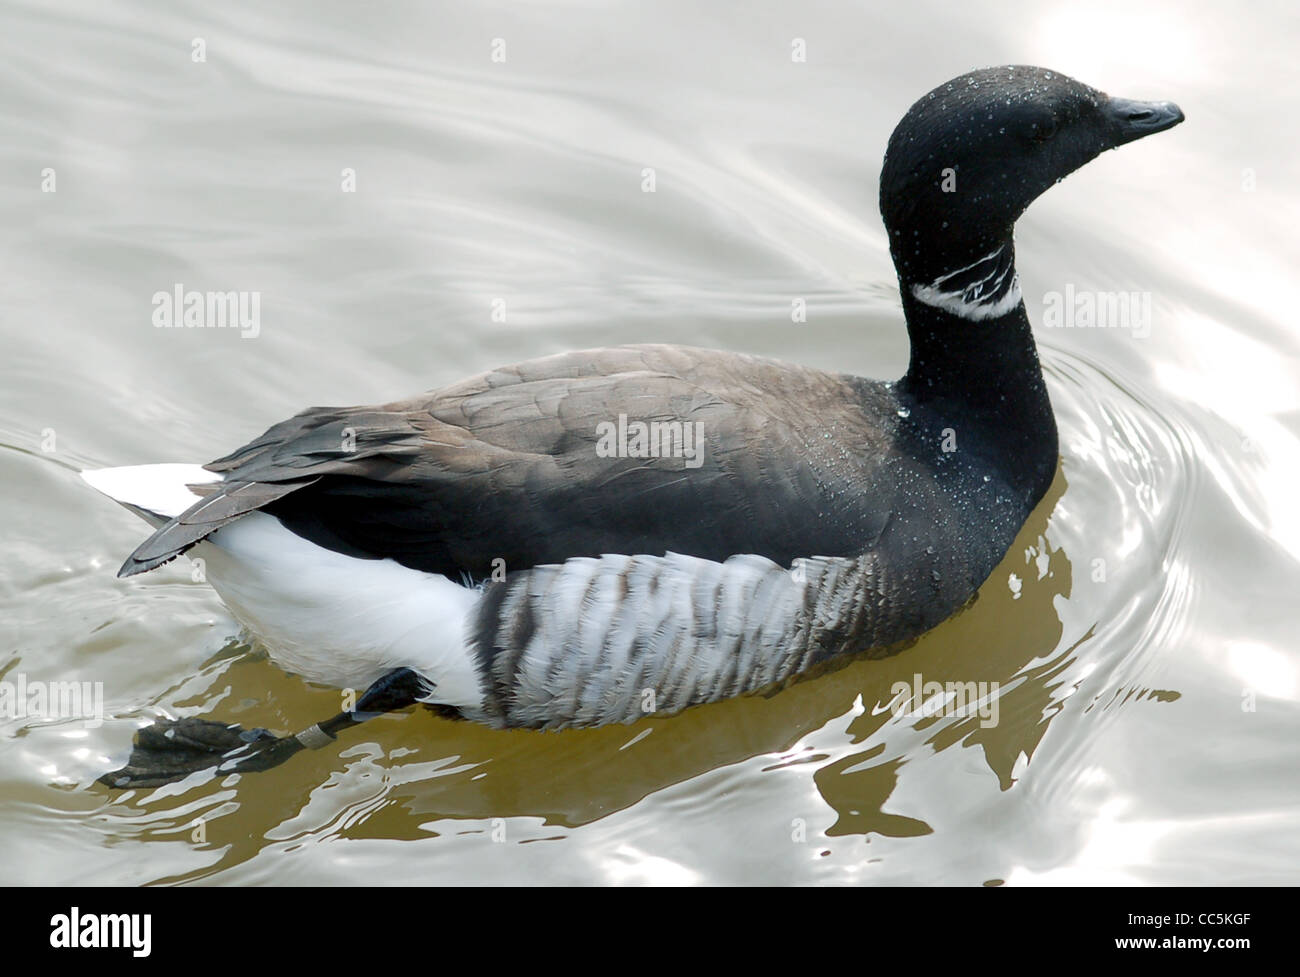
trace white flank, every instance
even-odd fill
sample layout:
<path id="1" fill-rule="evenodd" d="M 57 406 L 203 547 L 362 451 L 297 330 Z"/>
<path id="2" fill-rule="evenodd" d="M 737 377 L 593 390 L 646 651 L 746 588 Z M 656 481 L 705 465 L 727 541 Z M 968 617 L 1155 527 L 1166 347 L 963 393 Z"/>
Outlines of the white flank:
<path id="1" fill-rule="evenodd" d="M 255 511 L 216 531 L 188 552 L 191 558 L 203 560 L 207 580 L 242 624 L 265 645 L 276 663 L 310 681 L 360 691 L 393 668 L 408 667 L 436 683 L 426 701 L 473 708 L 481 707 L 480 683 L 466 640 L 466 623 L 480 593 L 439 575 L 410 569 L 388 559 L 367 561 L 323 548 L 289 531 L 273 516 Z"/>
<path id="2" fill-rule="evenodd" d="M 410 569 L 390 560 L 359 559 L 328 550 L 287 530 L 275 516 L 253 511 L 215 532 L 187 552 L 190 558 L 201 562 L 203 575 L 239 622 L 266 647 L 276 663 L 310 681 L 360 691 L 393 668 L 409 667 L 436 684 L 426 701 L 476 709 L 482 707 L 478 675 L 465 639 L 467 619 L 480 594 L 440 575 Z M 200 498 L 185 485 L 220 481 L 220 477 L 196 465 L 169 464 L 82 471 L 84 481 L 156 525 L 182 512 Z"/>

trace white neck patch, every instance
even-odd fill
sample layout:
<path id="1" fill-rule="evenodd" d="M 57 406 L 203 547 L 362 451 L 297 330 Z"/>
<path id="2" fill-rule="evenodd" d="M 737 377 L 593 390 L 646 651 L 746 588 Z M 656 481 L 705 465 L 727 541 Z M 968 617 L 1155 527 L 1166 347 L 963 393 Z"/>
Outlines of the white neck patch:
<path id="1" fill-rule="evenodd" d="M 978 321 L 1000 317 L 1015 309 L 1021 302 L 1022 296 L 1017 273 L 1009 256 L 1004 256 L 1005 247 L 1001 247 L 970 264 L 937 278 L 929 285 L 913 284 L 911 290 L 913 297 L 924 304 L 941 309 L 964 319 Z"/>

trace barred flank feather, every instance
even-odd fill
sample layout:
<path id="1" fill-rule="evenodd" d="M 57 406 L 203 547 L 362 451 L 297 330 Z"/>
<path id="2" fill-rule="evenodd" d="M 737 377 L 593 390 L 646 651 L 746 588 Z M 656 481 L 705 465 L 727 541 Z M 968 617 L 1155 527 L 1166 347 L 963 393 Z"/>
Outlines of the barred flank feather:
<path id="1" fill-rule="evenodd" d="M 721 564 L 675 553 L 662 557 L 613 555 L 533 568 L 490 586 L 471 623 L 473 650 L 486 692 L 483 713 L 465 715 L 498 726 L 554 728 L 634 721 L 650 711 L 672 713 L 692 705 L 750 692 L 781 682 L 834 655 L 905 639 L 913 622 L 888 598 L 884 576 L 873 557 L 808 559 L 790 571 L 759 555 L 736 555 Z"/>

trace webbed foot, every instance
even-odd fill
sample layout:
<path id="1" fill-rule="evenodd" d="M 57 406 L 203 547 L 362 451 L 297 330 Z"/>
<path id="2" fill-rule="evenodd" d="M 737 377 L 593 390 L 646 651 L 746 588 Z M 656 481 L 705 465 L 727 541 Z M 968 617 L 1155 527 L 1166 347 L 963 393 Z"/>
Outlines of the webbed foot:
<path id="1" fill-rule="evenodd" d="M 177 781 L 198 770 L 217 767 L 221 773 L 260 770 L 275 766 L 304 747 L 295 737 L 278 737 L 263 728 L 244 729 L 238 725 L 187 717 L 179 720 L 160 720 L 138 731 L 127 764 L 98 778 L 101 783 L 119 789 L 157 786 Z"/>

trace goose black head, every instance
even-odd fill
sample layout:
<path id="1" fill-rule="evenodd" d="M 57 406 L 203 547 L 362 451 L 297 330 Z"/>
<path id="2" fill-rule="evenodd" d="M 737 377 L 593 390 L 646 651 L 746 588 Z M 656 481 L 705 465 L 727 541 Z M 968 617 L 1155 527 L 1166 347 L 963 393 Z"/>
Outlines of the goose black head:
<path id="1" fill-rule="evenodd" d="M 1009 289 L 1012 276 L 1010 246 L 1013 224 L 1038 195 L 1104 151 L 1177 125 L 1185 117 L 1173 102 L 1140 102 L 1111 97 L 1059 73 L 1032 66 L 1006 66 L 973 71 L 936 88 L 914 104 L 896 128 L 889 142 L 880 181 L 880 204 L 896 267 L 904 283 L 934 289 L 933 296 L 957 294 L 973 280 L 986 285 L 981 303 L 965 303 L 977 312 L 983 306 L 992 316 L 1009 310 L 992 300 L 997 282 Z M 1008 245 L 1000 263 L 988 257 L 1004 244 Z M 985 258 L 984 267 L 963 270 Z"/>

